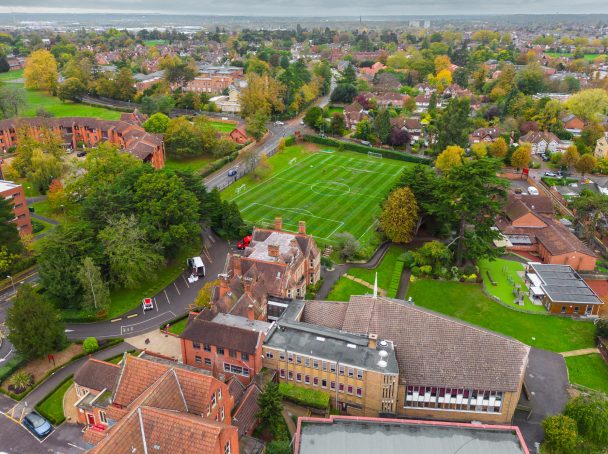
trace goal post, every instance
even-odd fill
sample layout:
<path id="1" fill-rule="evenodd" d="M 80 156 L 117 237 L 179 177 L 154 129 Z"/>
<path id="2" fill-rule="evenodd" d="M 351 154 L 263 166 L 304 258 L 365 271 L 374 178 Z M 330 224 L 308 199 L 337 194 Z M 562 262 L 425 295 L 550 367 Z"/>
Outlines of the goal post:
<path id="1" fill-rule="evenodd" d="M 378 153 L 369 151 L 368 154 L 369 157 L 381 159 L 383 157 L 381 153 Z"/>
<path id="2" fill-rule="evenodd" d="M 235 194 L 238 194 L 243 191 L 246 187 L 246 184 L 243 184 L 237 188 L 235 192 L 237 193 Z"/>
<path id="3" fill-rule="evenodd" d="M 297 159 L 296 157 L 292 158 L 288 163 L 290 165 L 292 165 L 296 163 Z"/>

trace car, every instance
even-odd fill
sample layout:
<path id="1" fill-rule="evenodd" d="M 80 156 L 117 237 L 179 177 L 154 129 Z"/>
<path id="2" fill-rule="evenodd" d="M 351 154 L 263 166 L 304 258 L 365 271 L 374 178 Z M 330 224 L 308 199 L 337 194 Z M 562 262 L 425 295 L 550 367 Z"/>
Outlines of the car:
<path id="1" fill-rule="evenodd" d="M 533 186 L 529 186 L 531 187 L 528 187 L 528 193 L 531 195 L 535 196 L 539 195 L 539 192 L 537 188 Z"/>
<path id="2" fill-rule="evenodd" d="M 558 174 L 554 172 L 550 171 L 546 171 L 545 173 L 544 171 L 544 176 L 551 177 L 558 177 Z"/>
<path id="3" fill-rule="evenodd" d="M 361 140 L 361 144 L 366 146 L 370 147 L 372 146 L 371 142 L 365 140 Z"/>
<path id="4" fill-rule="evenodd" d="M 285 124 L 281 121 L 276 121 L 275 124 L 275 126 L 282 126 Z"/>
<path id="5" fill-rule="evenodd" d="M 227 174 L 229 177 L 236 176 L 237 174 L 237 170 L 233 168 L 234 169 L 230 169 Z"/>
<path id="6" fill-rule="evenodd" d="M 142 301 L 142 308 L 144 312 L 148 310 L 150 310 L 154 309 L 154 306 L 152 298 L 143 298 Z"/>
<path id="7" fill-rule="evenodd" d="M 32 412 L 25 416 L 22 422 L 24 426 L 39 438 L 44 438 L 52 432 L 53 428 L 50 422 L 36 412 Z"/>
<path id="8" fill-rule="evenodd" d="M 542 156 L 541 154 L 541 158 L 544 162 L 548 162 L 550 161 L 550 157 L 544 154 Z"/>
<path id="9" fill-rule="evenodd" d="M 80 151 L 77 153 L 77 157 L 82 157 L 86 156 L 87 153 L 84 151 Z"/>
<path id="10" fill-rule="evenodd" d="M 304 125 L 304 123 L 305 125 L 304 120 L 300 120 L 300 125 Z"/>

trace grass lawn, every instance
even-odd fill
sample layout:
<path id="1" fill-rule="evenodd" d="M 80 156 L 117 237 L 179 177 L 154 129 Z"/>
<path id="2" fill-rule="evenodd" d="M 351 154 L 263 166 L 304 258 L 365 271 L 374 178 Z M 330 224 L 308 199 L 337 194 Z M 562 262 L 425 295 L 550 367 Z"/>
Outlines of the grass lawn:
<path id="1" fill-rule="evenodd" d="M 226 189 L 222 198 L 237 202 L 244 220 L 257 225 L 271 225 L 275 217 L 281 216 L 286 230 L 297 231 L 299 221 L 307 221 L 307 231 L 323 243 L 333 243 L 337 233 L 350 232 L 365 246 L 374 233 L 373 224 L 380 210 L 380 204 L 404 168 L 413 164 L 387 159 L 371 158 L 365 154 L 350 152 L 339 152 L 325 146 L 322 150 L 312 144 L 291 146 L 268 160 L 272 168 L 270 175 L 257 182 L 254 175 L 248 175 Z"/>
<path id="2" fill-rule="evenodd" d="M 55 226 L 47 222 L 37 219 L 32 218 L 31 220 L 33 225 L 38 224 L 44 227 L 40 230 L 34 233 L 35 237 L 36 236 L 47 232 Z"/>
<path id="3" fill-rule="evenodd" d="M 569 318 L 545 315 L 526 314 L 509 309 L 491 300 L 484 295 L 479 285 L 473 284 L 463 284 L 456 282 L 425 280 L 418 280 L 410 284 L 407 296 L 412 298 L 415 304 L 515 338 L 528 345 L 556 352 L 562 352 L 586 348 L 595 347 L 594 326 L 592 322 L 574 320 Z"/>
<path id="4" fill-rule="evenodd" d="M 185 328 L 188 321 L 188 317 L 185 318 L 173 324 L 169 327 L 169 332 L 170 332 L 174 334 L 179 335 L 182 333 Z"/>
<path id="5" fill-rule="evenodd" d="M 0 74 L 0 82 L 14 80 L 19 79 L 23 77 L 23 69 L 19 69 L 21 70 L 15 70 L 7 72 L 1 73 Z"/>
<path id="6" fill-rule="evenodd" d="M 565 57 L 571 57 L 574 55 L 571 53 L 566 53 L 550 52 L 546 52 L 545 54 L 553 58 L 560 57 L 560 56 Z M 597 58 L 603 56 L 607 56 L 604 54 L 584 54 L 584 59 L 591 62 L 595 60 Z"/>
<path id="7" fill-rule="evenodd" d="M 42 200 L 44 201 L 39 201 L 29 205 L 34 208 L 34 213 L 39 215 L 45 217 L 61 222 L 65 219 L 63 213 L 57 213 L 52 209 L 48 200 Z"/>
<path id="8" fill-rule="evenodd" d="M 581 385 L 596 390 L 601 391 L 608 394 L 608 366 L 599 353 L 595 353 L 587 355 L 570 357 L 565 358 L 568 369 L 570 383 Z"/>
<path id="9" fill-rule="evenodd" d="M 333 113 L 343 113 L 344 110 L 343 107 L 331 106 L 329 106 L 327 110 L 330 117 L 330 119 L 333 115 Z"/>
<path id="10" fill-rule="evenodd" d="M 388 290 L 391 280 L 397 258 L 405 251 L 403 249 L 395 245 L 391 245 L 380 263 L 375 269 L 353 268 L 349 269 L 348 274 L 361 279 L 373 285 L 374 283 L 376 272 L 378 273 L 378 286 L 384 290 Z M 388 295 L 393 297 L 396 295 Z"/>
<path id="11" fill-rule="evenodd" d="M 24 191 L 26 198 L 39 196 L 41 195 L 37 188 L 33 185 L 25 178 L 20 178 L 16 180 L 16 182 L 22 185 L 24 189 Z"/>
<path id="12" fill-rule="evenodd" d="M 351 295 L 360 295 L 371 294 L 372 292 L 370 289 L 364 286 L 345 277 L 341 277 L 334 285 L 326 299 L 330 301 L 342 301 L 346 302 L 350 300 Z"/>
<path id="13" fill-rule="evenodd" d="M 164 45 L 168 43 L 168 41 L 166 40 L 161 39 L 157 39 L 155 40 L 147 40 L 143 41 L 144 45 L 149 47 L 151 46 Z"/>
<path id="14" fill-rule="evenodd" d="M 525 267 L 522 263 L 510 260 L 498 259 L 493 261 L 485 260 L 480 261 L 478 265 L 485 284 L 486 289 L 489 293 L 498 298 L 504 303 L 509 305 L 516 309 L 521 308 L 542 313 L 546 312 L 544 306 L 540 305 L 534 305 L 527 296 L 528 290 L 518 272 L 523 271 Z M 514 304 L 515 297 L 513 293 L 514 285 L 520 285 L 521 290 L 526 295 L 524 298 L 524 307 Z M 495 286 L 491 283 L 488 273 L 488 271 L 493 281 L 498 285 Z M 514 283 L 510 283 L 508 279 L 509 275 Z"/>
<path id="15" fill-rule="evenodd" d="M 235 123 L 229 123 L 217 121 L 209 121 L 212 125 L 218 132 L 223 133 L 229 133 L 236 128 L 237 124 Z"/>
<path id="16" fill-rule="evenodd" d="M 203 168 L 208 164 L 214 160 L 214 158 L 207 156 L 199 157 L 185 159 L 177 159 L 169 157 L 165 163 L 165 168 L 172 170 L 189 170 L 195 172 Z"/>
<path id="17" fill-rule="evenodd" d="M 35 407 L 38 412 L 55 426 L 61 424 L 65 419 L 63 408 L 63 399 L 65 394 L 73 384 L 73 379 L 69 379 L 49 395 Z"/>

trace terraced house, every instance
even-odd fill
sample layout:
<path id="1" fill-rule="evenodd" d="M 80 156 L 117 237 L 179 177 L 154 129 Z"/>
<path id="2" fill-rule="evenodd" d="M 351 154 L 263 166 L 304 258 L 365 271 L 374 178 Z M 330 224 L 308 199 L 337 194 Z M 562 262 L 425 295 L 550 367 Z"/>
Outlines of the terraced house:
<path id="1" fill-rule="evenodd" d="M 48 131 L 60 137 L 66 148 L 90 148 L 98 146 L 101 142 L 108 142 L 119 147 L 126 152 L 158 169 L 163 168 L 165 158 L 163 138 L 161 134 L 147 133 L 139 123 L 138 117 L 131 114 L 123 114 L 123 120 L 103 120 L 85 117 L 10 119 L 0 121 L 0 151 L 5 152 L 18 143 L 19 129 L 23 129 L 30 135 L 38 139 Z"/>
<path id="2" fill-rule="evenodd" d="M 348 303 L 324 301 L 294 301 L 277 321 L 264 342 L 264 366 L 276 370 L 281 381 L 329 393 L 331 405 L 343 413 L 358 416 L 391 416 L 453 421 L 478 421 L 490 423 L 506 423 L 511 422 L 521 391 L 530 348 L 517 341 L 416 306 L 412 303 L 383 297 L 353 296 Z"/>

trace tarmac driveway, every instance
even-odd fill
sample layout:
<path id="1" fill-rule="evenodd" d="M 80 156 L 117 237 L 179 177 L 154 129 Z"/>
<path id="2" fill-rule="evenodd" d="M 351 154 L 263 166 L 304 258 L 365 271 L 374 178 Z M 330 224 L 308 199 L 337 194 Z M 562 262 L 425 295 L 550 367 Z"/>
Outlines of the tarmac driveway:
<path id="1" fill-rule="evenodd" d="M 532 348 L 529 357 L 529 363 L 526 371 L 525 382 L 530 394 L 530 400 L 526 399 L 523 391 L 520 400 L 520 405 L 532 408 L 531 415 L 521 411 L 516 412 L 513 423 L 519 427 L 531 453 L 536 451 L 535 444 L 541 442 L 543 438 L 542 420 L 547 416 L 554 415 L 562 411 L 568 401 L 567 389 L 569 385 L 567 370 L 564 359 L 561 355 L 548 351 Z"/>

